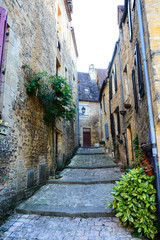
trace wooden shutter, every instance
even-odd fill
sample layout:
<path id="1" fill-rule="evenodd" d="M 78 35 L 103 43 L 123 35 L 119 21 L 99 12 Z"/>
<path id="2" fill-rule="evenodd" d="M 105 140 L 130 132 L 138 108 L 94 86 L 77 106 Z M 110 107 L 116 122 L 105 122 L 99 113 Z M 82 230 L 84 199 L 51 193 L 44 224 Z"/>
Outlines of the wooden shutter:
<path id="1" fill-rule="evenodd" d="M 108 124 L 105 124 L 105 135 L 106 139 L 109 139 L 109 133 Z"/>
<path id="2" fill-rule="evenodd" d="M 121 131 L 120 126 L 120 119 L 119 108 L 118 106 L 116 110 L 117 116 L 117 124 L 118 136 L 120 133 L 120 129 Z"/>
<path id="3" fill-rule="evenodd" d="M 138 102 L 137 93 L 135 79 L 135 71 L 136 70 L 132 69 L 132 77 L 133 91 L 134 96 L 135 108 L 136 112 L 138 112 Z"/>
<path id="4" fill-rule="evenodd" d="M 128 18 L 129 28 L 130 42 L 132 41 L 132 22 L 131 11 L 130 0 L 128 0 Z"/>
<path id="5" fill-rule="evenodd" d="M 109 98 L 111 101 L 112 97 L 112 76 L 110 74 L 109 79 Z"/>
<path id="6" fill-rule="evenodd" d="M 144 88 L 143 75 L 142 71 L 141 58 L 140 53 L 138 39 L 136 42 L 136 65 L 138 80 L 139 88 L 139 92 L 141 99 L 144 95 Z"/>
<path id="7" fill-rule="evenodd" d="M 117 80 L 116 67 L 116 63 L 114 66 L 114 79 L 115 87 L 115 91 L 117 91 Z"/>
<path id="8" fill-rule="evenodd" d="M 112 112 L 110 115 L 111 129 L 112 138 L 114 139 L 115 137 L 115 130 L 114 117 Z"/>
<path id="9" fill-rule="evenodd" d="M 6 10 L 4 8 L 0 7 L 0 86 L 1 84 L 2 73 L 3 61 L 4 51 L 5 43 L 6 31 L 7 27 L 7 23 L 8 13 L 6 16 Z"/>

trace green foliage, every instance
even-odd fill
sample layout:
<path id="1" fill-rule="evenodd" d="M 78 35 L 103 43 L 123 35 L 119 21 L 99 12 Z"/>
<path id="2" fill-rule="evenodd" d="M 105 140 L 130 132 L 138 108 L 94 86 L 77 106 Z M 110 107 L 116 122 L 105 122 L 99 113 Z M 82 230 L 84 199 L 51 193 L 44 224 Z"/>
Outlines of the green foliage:
<path id="1" fill-rule="evenodd" d="M 141 163 L 144 159 L 145 158 L 145 154 L 144 154 L 142 149 L 140 148 L 139 147 L 139 141 L 137 133 L 132 143 L 134 154 L 135 152 L 135 165 L 134 163 L 135 167 L 139 167 Z"/>
<path id="2" fill-rule="evenodd" d="M 99 141 L 99 144 L 105 144 L 105 141 Z"/>
<path id="3" fill-rule="evenodd" d="M 136 168 L 138 169 L 133 169 L 128 172 L 125 176 L 122 176 L 122 178 L 113 189 L 113 194 L 114 200 L 111 204 L 109 201 L 106 201 L 108 205 L 107 208 L 113 207 L 117 213 L 116 216 L 119 217 L 121 224 L 129 228 L 134 228 L 137 233 L 141 236 L 143 236 L 149 239 L 154 239 L 158 231 L 157 230 L 156 223 L 157 219 L 156 214 L 156 206 L 155 197 L 156 191 L 153 185 L 154 176 L 150 176 L 143 174 L 143 168 Z"/>
<path id="4" fill-rule="evenodd" d="M 72 95 L 72 91 L 69 84 L 67 83 L 67 79 L 65 79 L 60 76 L 54 75 L 50 75 L 45 71 L 43 72 L 34 73 L 30 74 L 29 83 L 24 85 L 26 86 L 28 95 L 32 96 L 36 96 L 39 100 L 44 108 L 44 120 L 47 122 L 52 122 L 56 119 L 64 119 L 68 121 L 72 120 L 76 112 L 76 107 L 73 101 Z"/>

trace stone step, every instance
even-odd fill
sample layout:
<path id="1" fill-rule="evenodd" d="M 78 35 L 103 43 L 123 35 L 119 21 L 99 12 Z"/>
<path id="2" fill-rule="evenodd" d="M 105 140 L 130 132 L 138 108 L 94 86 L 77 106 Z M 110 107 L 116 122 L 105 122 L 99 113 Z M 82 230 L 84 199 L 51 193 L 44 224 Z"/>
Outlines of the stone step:
<path id="1" fill-rule="evenodd" d="M 90 155 L 105 154 L 106 153 L 105 148 L 95 148 L 91 147 L 93 148 L 79 148 L 76 153 L 78 155 L 89 155 L 90 153 Z"/>
<path id="2" fill-rule="evenodd" d="M 50 179 L 48 182 L 48 183 L 52 183 L 57 184 L 57 183 L 66 184 L 89 184 L 110 183 L 114 183 L 120 179 L 122 175 L 122 174 L 119 168 L 106 168 L 104 169 L 65 169 L 61 172 L 60 177 L 59 179 Z"/>
<path id="3" fill-rule="evenodd" d="M 111 168 L 115 166 L 116 167 L 120 166 L 116 163 L 106 155 L 76 155 L 72 158 L 71 162 L 68 167 L 71 168 L 83 168 L 81 169 L 90 168 L 107 168 L 111 167 Z"/>
<path id="4" fill-rule="evenodd" d="M 101 166 L 93 167 L 95 166 L 91 167 L 93 166 L 85 166 L 87 167 L 80 166 L 75 167 L 77 166 L 69 166 L 71 165 L 67 166 L 66 167 L 66 168 L 71 169 L 104 169 L 111 168 L 115 168 L 121 166 L 118 164 L 114 165 L 106 166 Z"/>
<path id="5" fill-rule="evenodd" d="M 65 180 L 60 180 L 54 179 L 48 180 L 48 182 L 46 183 L 51 184 L 75 184 L 79 185 L 80 184 L 84 185 L 99 184 L 104 184 L 113 183 L 117 183 L 115 182 L 120 180 L 117 178 L 118 179 L 110 180 L 97 180 L 99 179 L 95 180 L 83 180 L 79 181 L 69 180 L 71 181 L 67 180 L 69 181 Z"/>
<path id="6" fill-rule="evenodd" d="M 115 216 L 111 209 L 106 209 L 106 205 L 105 201 L 107 200 L 112 201 L 113 199 L 111 195 L 112 189 L 116 184 L 95 184 L 87 185 L 78 184 L 80 185 L 71 184 L 67 185 L 63 184 L 47 184 L 37 191 L 32 197 L 25 201 L 16 208 L 16 213 L 31 214 L 52 215 L 56 216 L 81 217 L 85 216 L 88 217 L 94 217 Z"/>

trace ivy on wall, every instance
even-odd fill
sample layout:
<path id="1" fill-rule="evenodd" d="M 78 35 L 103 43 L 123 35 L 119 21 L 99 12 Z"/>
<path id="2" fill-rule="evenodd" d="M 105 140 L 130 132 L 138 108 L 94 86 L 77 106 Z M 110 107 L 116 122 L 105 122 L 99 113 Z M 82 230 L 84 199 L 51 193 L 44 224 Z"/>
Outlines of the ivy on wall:
<path id="1" fill-rule="evenodd" d="M 60 76 L 54 75 L 49 75 L 46 71 L 42 72 L 35 72 L 27 65 L 22 65 L 25 70 L 26 77 L 27 83 L 25 84 L 27 93 L 30 96 L 36 96 L 44 108 L 44 120 L 49 123 L 50 122 L 54 122 L 56 118 L 57 119 L 64 119 L 67 121 L 71 121 L 74 117 L 77 111 L 75 103 L 73 102 L 72 91 L 69 84 L 67 83 L 67 79 L 64 78 Z"/>

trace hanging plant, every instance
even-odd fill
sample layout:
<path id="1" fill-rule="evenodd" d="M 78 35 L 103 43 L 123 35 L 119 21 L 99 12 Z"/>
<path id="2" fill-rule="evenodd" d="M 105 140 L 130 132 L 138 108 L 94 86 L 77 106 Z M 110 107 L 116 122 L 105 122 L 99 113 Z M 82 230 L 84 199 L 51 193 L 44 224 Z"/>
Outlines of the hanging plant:
<path id="1" fill-rule="evenodd" d="M 29 83 L 25 84 L 27 93 L 30 96 L 35 96 L 37 97 L 44 108 L 44 120 L 47 122 L 52 122 L 56 119 L 64 119 L 68 121 L 71 121 L 74 117 L 76 113 L 76 106 L 73 100 L 72 94 L 72 90 L 67 82 L 67 80 L 60 76 L 54 75 L 50 75 L 45 71 L 36 73 L 30 68 L 29 68 L 27 64 L 27 69 L 25 66 L 27 77 L 28 82 Z"/>

